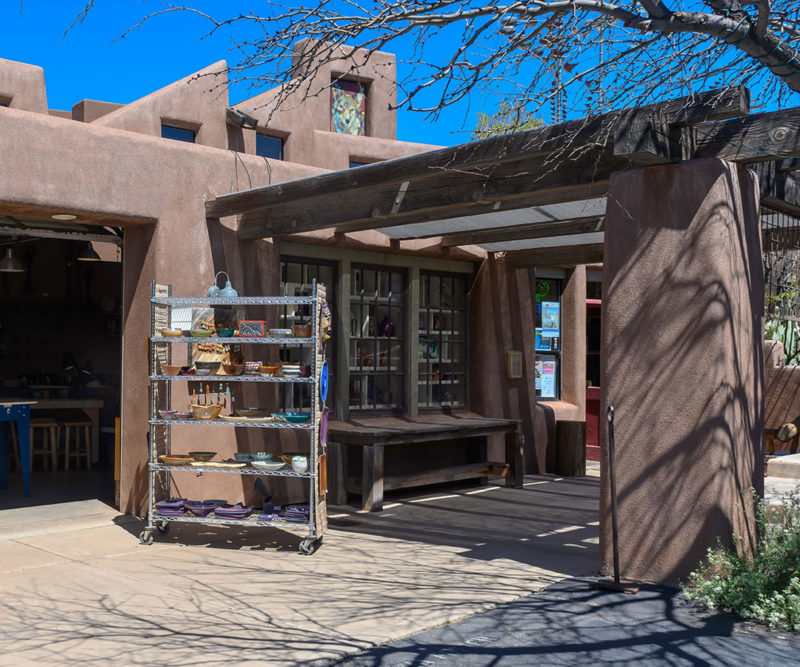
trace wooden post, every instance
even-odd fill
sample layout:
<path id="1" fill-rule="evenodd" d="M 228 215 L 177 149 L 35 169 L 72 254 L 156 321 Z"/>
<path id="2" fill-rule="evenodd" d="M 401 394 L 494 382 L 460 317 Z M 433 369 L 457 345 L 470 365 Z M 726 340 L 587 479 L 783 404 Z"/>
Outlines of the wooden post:
<path id="1" fill-rule="evenodd" d="M 523 484 L 524 464 L 523 439 L 518 429 L 507 433 L 505 437 L 506 451 L 506 461 L 509 465 L 509 473 L 506 478 L 506 487 L 522 488 Z"/>
<path id="2" fill-rule="evenodd" d="M 334 505 L 343 505 L 347 504 L 347 492 L 346 488 L 347 476 L 346 446 L 329 440 L 327 445 L 328 447 L 328 455 L 327 459 L 329 488 L 328 489 L 328 503 Z"/>
<path id="3" fill-rule="evenodd" d="M 366 511 L 382 511 L 384 482 L 384 440 L 376 439 L 372 445 L 363 447 L 362 482 L 362 509 Z"/>

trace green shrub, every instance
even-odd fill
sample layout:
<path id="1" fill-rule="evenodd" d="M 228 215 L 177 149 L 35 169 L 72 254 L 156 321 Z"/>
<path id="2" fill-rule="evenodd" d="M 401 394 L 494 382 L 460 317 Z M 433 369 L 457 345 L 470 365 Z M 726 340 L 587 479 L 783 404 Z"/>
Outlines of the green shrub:
<path id="1" fill-rule="evenodd" d="M 696 600 L 707 607 L 737 614 L 745 618 L 756 620 L 772 627 L 800 631 L 800 492 L 780 495 L 780 505 L 767 506 L 763 500 L 757 500 L 756 509 L 758 541 L 755 554 L 751 559 L 738 554 L 735 549 L 719 545 L 717 549 L 709 549 L 706 560 L 691 574 L 684 590 L 687 597 Z"/>

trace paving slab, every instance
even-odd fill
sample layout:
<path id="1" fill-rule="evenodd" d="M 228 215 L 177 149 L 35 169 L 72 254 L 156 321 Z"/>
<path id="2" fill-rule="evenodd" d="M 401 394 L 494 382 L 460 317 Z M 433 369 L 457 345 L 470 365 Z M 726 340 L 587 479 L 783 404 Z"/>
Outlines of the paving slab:
<path id="1" fill-rule="evenodd" d="M 85 662 L 161 665 L 253 663 L 287 665 L 325 663 L 354 652 L 463 618 L 526 595 L 567 576 L 592 573 L 596 568 L 598 480 L 562 480 L 546 476 L 526 478 L 524 489 L 466 486 L 421 496 L 395 494 L 382 513 L 359 513 L 354 507 L 330 508 L 331 528 L 321 549 L 310 558 L 296 554 L 299 536 L 277 530 L 177 524 L 150 546 L 139 545 L 137 536 L 143 522 L 86 507 L 76 508 L 86 524 L 71 531 L 46 532 L 43 515 L 28 533 L 0 541 L 0 547 L 10 543 L 6 567 L 14 567 L 16 557 L 25 562 L 30 549 L 42 560 L 18 577 L 0 577 L 0 612 L 11 632 L 0 634 L 0 664 L 75 664 Z"/>
<path id="2" fill-rule="evenodd" d="M 772 457 L 767 460 L 767 475 L 774 477 L 780 477 L 800 480 L 800 453 Z"/>

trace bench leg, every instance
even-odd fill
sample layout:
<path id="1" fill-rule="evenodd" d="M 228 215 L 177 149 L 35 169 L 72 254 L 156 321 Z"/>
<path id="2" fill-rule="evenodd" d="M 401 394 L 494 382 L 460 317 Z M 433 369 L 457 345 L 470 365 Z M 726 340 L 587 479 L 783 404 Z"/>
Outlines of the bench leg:
<path id="1" fill-rule="evenodd" d="M 362 491 L 362 510 L 367 511 L 381 511 L 383 503 L 384 465 L 384 444 L 382 440 L 375 440 L 372 446 L 363 446 Z"/>
<path id="2" fill-rule="evenodd" d="M 506 433 L 506 461 L 509 465 L 509 473 L 506 479 L 506 486 L 510 487 L 519 488 L 523 488 L 524 461 L 523 442 L 522 435 L 517 431 Z"/>
<path id="3" fill-rule="evenodd" d="M 346 449 L 344 445 L 328 440 L 328 456 L 327 460 L 329 489 L 328 490 L 328 502 L 333 505 L 343 505 L 347 504 L 347 493 L 346 488 L 347 472 Z"/>

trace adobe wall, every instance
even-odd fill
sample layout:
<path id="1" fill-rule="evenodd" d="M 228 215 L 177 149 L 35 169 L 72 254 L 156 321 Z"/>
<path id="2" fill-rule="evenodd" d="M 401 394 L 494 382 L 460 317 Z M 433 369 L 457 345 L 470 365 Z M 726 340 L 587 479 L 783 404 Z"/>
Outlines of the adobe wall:
<path id="1" fill-rule="evenodd" d="M 577 267 L 569 272 L 562 294 L 562 400 L 537 402 L 535 394 L 535 329 L 535 270 L 508 269 L 501 255 L 490 254 L 479 270 L 469 298 L 470 352 L 470 408 L 480 414 L 521 420 L 525 444 L 526 472 L 532 474 L 554 471 L 556 452 L 555 424 L 560 420 L 584 421 L 585 417 L 585 395 L 581 390 L 585 385 L 585 314 L 586 282 L 585 267 Z M 507 350 L 523 351 L 524 375 L 519 379 L 507 379 L 506 354 Z M 504 461 L 503 443 L 499 437 L 490 441 L 490 459 Z"/>
<path id="2" fill-rule="evenodd" d="M 620 561 L 622 576 L 656 582 L 675 582 L 686 577 L 718 539 L 730 544 L 733 531 L 742 537 L 745 549 L 752 546 L 755 527 L 749 488 L 763 492 L 762 432 L 764 421 L 763 351 L 762 346 L 763 280 L 757 186 L 751 173 L 719 159 L 706 159 L 615 173 L 610 183 L 605 223 L 603 294 L 603 416 L 609 404 L 615 407 L 616 460 Z M 602 570 L 608 574 L 612 566 L 610 503 L 607 484 L 601 495 L 600 553 Z M 607 430 L 603 424 L 602 479 L 609 480 Z"/>
<path id="3" fill-rule="evenodd" d="M 10 108 L 34 112 L 47 115 L 48 111 L 44 73 L 41 67 L 8 60 L 0 58 L 0 101 Z"/>

